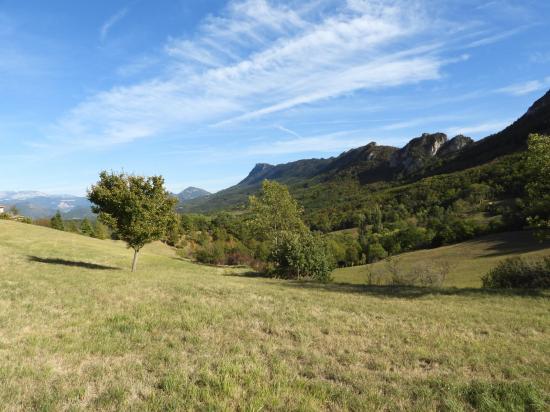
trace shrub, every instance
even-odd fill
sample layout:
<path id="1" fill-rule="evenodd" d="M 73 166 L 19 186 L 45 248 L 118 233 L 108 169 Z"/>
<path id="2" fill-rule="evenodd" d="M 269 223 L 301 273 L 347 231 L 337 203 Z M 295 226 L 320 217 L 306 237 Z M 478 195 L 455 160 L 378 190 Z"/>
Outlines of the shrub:
<path id="1" fill-rule="evenodd" d="M 450 271 L 451 267 L 447 261 L 431 262 L 422 262 L 412 266 L 408 269 L 403 268 L 399 259 L 389 257 L 386 261 L 386 269 L 389 275 L 389 281 L 391 285 L 398 286 L 411 286 L 438 287 L 442 286 Z"/>
<path id="2" fill-rule="evenodd" d="M 422 262 L 412 267 L 409 272 L 409 277 L 411 284 L 428 287 L 439 287 L 443 285 L 450 271 L 450 267 L 449 263 L 445 261 L 439 262 Z"/>
<path id="3" fill-rule="evenodd" d="M 271 259 L 275 264 L 275 273 L 280 276 L 288 278 L 308 278 L 325 282 L 330 280 L 331 273 L 333 269 L 332 259 L 327 250 L 327 245 L 321 237 L 307 232 L 302 234 L 285 232 L 281 237 L 275 246 L 272 252 Z"/>
<path id="4" fill-rule="evenodd" d="M 380 243 L 375 242 L 369 244 L 367 253 L 368 257 L 368 261 L 369 263 L 373 263 L 383 259 L 387 257 L 387 252 L 384 248 Z"/>
<path id="5" fill-rule="evenodd" d="M 210 264 L 223 264 L 225 259 L 225 248 L 223 242 L 219 241 L 215 241 L 207 244 L 198 248 L 195 253 L 195 258 L 198 262 Z"/>
<path id="6" fill-rule="evenodd" d="M 509 258 L 501 262 L 494 268 L 484 276 L 482 277 L 483 287 L 488 288 L 550 288 L 550 256 L 536 260 L 529 260 L 519 257 Z"/>

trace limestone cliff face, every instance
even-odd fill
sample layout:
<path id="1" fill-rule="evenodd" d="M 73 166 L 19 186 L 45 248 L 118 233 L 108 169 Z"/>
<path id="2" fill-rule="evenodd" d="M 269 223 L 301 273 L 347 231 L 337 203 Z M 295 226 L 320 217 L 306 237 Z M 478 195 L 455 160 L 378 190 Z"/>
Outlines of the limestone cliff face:
<path id="1" fill-rule="evenodd" d="M 273 165 L 265 163 L 257 163 L 244 180 L 239 183 L 244 184 L 254 183 L 262 180 L 267 173 L 275 167 Z"/>
<path id="2" fill-rule="evenodd" d="M 461 135 L 457 135 L 445 143 L 440 149 L 437 154 L 437 155 L 442 157 L 450 155 L 460 151 L 461 150 L 475 141 L 471 138 L 466 136 Z"/>
<path id="3" fill-rule="evenodd" d="M 433 158 L 438 152 L 441 147 L 447 143 L 448 139 L 444 133 L 435 133 L 431 134 L 427 133 L 423 133 L 422 136 L 413 139 L 404 147 L 394 153 L 390 159 L 390 165 L 392 168 L 399 169 L 407 173 L 412 173 L 422 168 L 428 159 Z"/>

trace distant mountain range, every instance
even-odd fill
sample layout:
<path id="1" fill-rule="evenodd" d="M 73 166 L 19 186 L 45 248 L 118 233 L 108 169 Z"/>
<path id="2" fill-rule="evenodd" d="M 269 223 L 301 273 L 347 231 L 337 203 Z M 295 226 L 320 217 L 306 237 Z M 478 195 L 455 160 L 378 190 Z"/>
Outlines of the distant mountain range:
<path id="1" fill-rule="evenodd" d="M 0 204 L 10 207 L 16 206 L 20 214 L 26 216 L 33 218 L 39 218 L 50 217 L 55 214 L 58 209 L 65 219 L 81 218 L 93 216 L 90 207 L 90 203 L 86 198 L 69 195 L 53 195 L 32 191 L 22 191 L 12 192 L 0 192 Z"/>
<path id="2" fill-rule="evenodd" d="M 92 217 L 91 205 L 87 198 L 70 195 L 62 195 L 50 194 L 34 191 L 0 191 L 0 204 L 9 207 L 15 206 L 18 210 L 20 214 L 34 219 L 52 217 L 59 209 L 64 219 L 81 219 L 85 217 Z M 196 199 L 211 194 L 205 190 L 194 187 L 189 187 L 178 194 L 173 195 L 179 199 L 181 205 L 192 199 Z"/>
<path id="3" fill-rule="evenodd" d="M 526 149 L 527 136 L 532 133 L 550 134 L 550 90 L 529 108 L 526 113 L 512 124 L 500 132 L 477 141 L 465 136 L 459 135 L 449 139 L 444 133 L 425 133 L 413 139 L 402 148 L 387 146 L 380 146 L 373 142 L 361 147 L 347 151 L 338 156 L 325 159 L 309 159 L 276 165 L 261 163 L 256 164 L 247 177 L 236 185 L 211 195 L 188 201 L 181 206 L 181 210 L 196 212 L 212 212 L 225 209 L 236 209 L 244 206 L 249 195 L 256 193 L 264 179 L 269 179 L 279 181 L 303 192 L 317 184 L 316 190 L 321 190 L 319 184 L 330 182 L 346 181 L 361 185 L 378 182 L 413 181 L 427 176 L 458 171 L 483 164 L 499 157 Z"/>

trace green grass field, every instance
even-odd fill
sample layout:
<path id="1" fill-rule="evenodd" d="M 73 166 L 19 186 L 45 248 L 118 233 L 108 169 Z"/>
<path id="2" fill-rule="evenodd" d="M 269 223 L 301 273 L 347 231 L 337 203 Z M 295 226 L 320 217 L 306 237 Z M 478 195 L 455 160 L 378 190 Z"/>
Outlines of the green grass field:
<path id="1" fill-rule="evenodd" d="M 0 409 L 5 410 L 290 410 L 455 410 L 548 410 L 550 403 L 550 302 L 546 293 L 521 294 L 465 289 L 439 289 L 372 287 L 359 285 L 317 284 L 259 278 L 236 270 L 200 266 L 179 260 L 171 250 L 158 243 L 145 248 L 137 274 L 129 273 L 131 254 L 121 243 L 98 240 L 14 222 L 0 221 Z"/>
<path id="2" fill-rule="evenodd" d="M 451 270 L 444 285 L 451 287 L 472 287 L 476 288 L 481 286 L 481 277 L 503 259 L 515 256 L 531 257 L 550 256 L 550 242 L 541 243 L 534 241 L 532 234 L 528 232 L 509 232 L 487 236 L 455 245 L 441 247 L 436 249 L 416 251 L 399 255 L 399 259 L 405 267 L 421 262 L 432 262 L 445 261 L 450 264 Z M 363 284 L 367 282 L 367 268 L 377 273 L 384 274 L 386 263 L 382 261 L 366 266 L 360 266 L 337 269 L 333 274 L 334 281 L 340 283 Z"/>

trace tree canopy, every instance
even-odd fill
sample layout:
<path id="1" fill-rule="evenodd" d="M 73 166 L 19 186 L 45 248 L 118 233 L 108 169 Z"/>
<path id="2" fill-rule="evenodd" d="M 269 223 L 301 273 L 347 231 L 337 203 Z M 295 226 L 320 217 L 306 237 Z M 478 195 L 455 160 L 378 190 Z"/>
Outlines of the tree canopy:
<path id="1" fill-rule="evenodd" d="M 258 197 L 250 196 L 249 209 L 252 215 L 252 223 L 253 229 L 259 239 L 266 240 L 270 245 L 270 253 L 269 260 L 276 266 L 272 269 L 278 276 L 300 278 L 305 277 L 312 278 L 322 281 L 329 281 L 332 268 L 332 260 L 329 255 L 327 244 L 321 237 L 312 234 L 301 218 L 302 210 L 298 203 L 290 194 L 287 187 L 277 182 L 265 180 L 262 185 L 262 191 Z"/>
<path id="2" fill-rule="evenodd" d="M 104 171 L 100 173 L 100 181 L 88 191 L 88 199 L 93 203 L 92 210 L 99 215 L 99 219 L 113 230 L 118 238 L 125 241 L 134 251 L 134 260 L 131 271 L 136 271 L 138 254 L 144 245 L 163 237 L 174 218 L 173 210 L 177 200 L 164 189 L 164 179 L 160 176 L 145 177 Z"/>
<path id="3" fill-rule="evenodd" d="M 252 214 L 252 226 L 258 237 L 264 240 L 271 240 L 276 241 L 281 233 L 286 232 L 305 232 L 307 229 L 301 217 L 302 213 L 302 209 L 298 203 L 291 195 L 287 187 L 275 181 L 263 180 L 261 193 L 257 196 L 251 196 L 249 199 L 249 209 Z"/>

